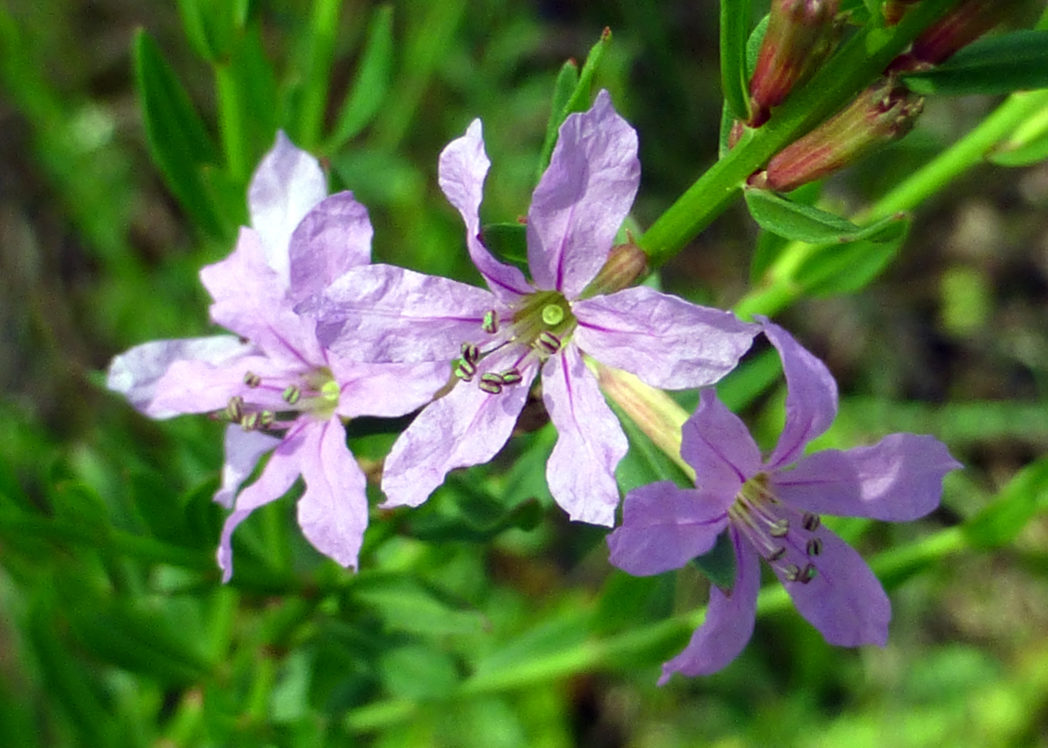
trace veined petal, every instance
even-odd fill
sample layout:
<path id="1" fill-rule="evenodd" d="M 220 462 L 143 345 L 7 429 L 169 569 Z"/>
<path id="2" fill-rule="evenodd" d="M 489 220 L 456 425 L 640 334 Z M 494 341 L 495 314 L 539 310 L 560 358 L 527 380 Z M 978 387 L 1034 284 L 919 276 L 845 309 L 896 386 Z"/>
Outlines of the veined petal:
<path id="1" fill-rule="evenodd" d="M 821 547 L 815 565 L 817 572 L 809 582 L 789 581 L 784 575 L 780 564 L 775 565 L 774 571 L 786 588 L 800 614 L 820 631 L 828 643 L 850 647 L 868 644 L 883 646 L 887 640 L 891 610 L 890 603 L 879 581 L 858 553 L 846 543 L 821 524 L 811 535 L 820 541 Z M 803 562 L 802 550 L 790 546 L 785 558 L 786 562 L 796 555 L 798 565 Z"/>
<path id="2" fill-rule="evenodd" d="M 304 429 L 305 440 L 300 453 L 300 466 L 306 489 L 297 504 L 298 522 L 305 536 L 318 551 L 332 558 L 344 567 L 357 567 L 359 551 L 368 520 L 368 506 L 366 494 L 366 478 L 355 459 L 346 446 L 346 433 L 340 419 L 336 416 L 325 422 L 312 423 Z"/>
<path id="3" fill-rule="evenodd" d="M 573 302 L 572 309 L 579 323 L 574 338 L 581 349 L 602 363 L 634 373 L 647 384 L 664 389 L 685 389 L 706 386 L 715 382 L 732 370 L 749 347 L 759 327 L 740 321 L 729 312 L 702 307 L 644 286 L 636 286 L 611 294 Z"/>
<path id="4" fill-rule="evenodd" d="M 448 361 L 413 363 L 408 364 L 351 362 L 329 357 L 336 381 L 340 383 L 341 390 L 337 412 L 342 416 L 352 418 L 364 415 L 384 417 L 393 417 L 406 414 L 429 402 L 438 391 L 453 381 L 452 369 Z"/>
<path id="5" fill-rule="evenodd" d="M 427 275 L 391 265 L 378 264 L 359 267 L 348 271 L 327 289 L 315 314 L 318 320 L 317 337 L 324 346 L 341 358 L 362 361 L 396 362 L 449 361 L 458 356 L 462 342 L 481 342 L 484 334 L 481 327 L 485 312 L 501 305 L 489 291 L 438 276 Z"/>
<path id="6" fill-rule="evenodd" d="M 794 468 L 773 473 L 774 492 L 783 502 L 811 512 L 847 516 L 867 517 L 887 521 L 909 521 L 926 515 L 939 505 L 944 474 L 964 466 L 951 457 L 946 447 L 932 436 L 901 433 L 887 436 L 875 445 L 843 451 L 832 450 L 820 452 L 801 459 Z"/>
<path id="7" fill-rule="evenodd" d="M 200 272 L 202 282 L 214 299 L 209 311 L 213 321 L 250 340 L 272 357 L 314 366 L 323 360 L 316 338 L 314 321 L 295 313 L 290 300 L 286 278 L 283 282 L 264 259 L 258 233 L 242 227 L 235 249 L 226 259 L 203 268 Z"/>
<path id="8" fill-rule="evenodd" d="M 628 442 L 620 424 L 605 400 L 592 373 L 587 369 L 580 353 L 574 345 L 567 345 L 560 354 L 550 357 L 542 371 L 543 401 L 559 436 L 547 464 L 547 480 L 552 496 L 573 520 L 612 526 L 620 496 L 614 470 L 628 449 Z"/>
<path id="9" fill-rule="evenodd" d="M 722 508 L 726 510 L 743 484 L 760 470 L 761 462 L 760 451 L 744 423 L 721 402 L 712 388 L 701 391 L 699 405 L 693 415 L 683 424 L 681 454 L 685 461 L 696 470 L 696 484 L 723 497 Z"/>
<path id="10" fill-rule="evenodd" d="M 532 291 L 523 274 L 515 267 L 497 261 L 488 251 L 480 239 L 480 227 L 479 210 L 483 195 L 483 188 L 490 162 L 484 148 L 481 120 L 475 118 L 463 136 L 449 143 L 442 152 L 439 159 L 439 184 L 447 199 L 460 213 L 466 226 L 467 247 L 471 258 L 495 295 L 507 302 Z"/>
<path id="11" fill-rule="evenodd" d="M 226 428 L 224 442 L 225 462 L 222 469 L 220 489 L 215 493 L 214 501 L 229 510 L 233 507 L 237 489 L 252 473 L 260 457 L 266 452 L 275 448 L 279 444 L 280 439 L 258 431 L 246 431 L 238 425 L 232 423 Z"/>
<path id="12" fill-rule="evenodd" d="M 290 259 L 290 293 L 292 302 L 297 303 L 311 296 L 319 295 L 328 285 L 350 268 L 368 264 L 371 258 L 371 243 L 373 232 L 366 207 L 355 200 L 351 192 L 344 191 L 324 199 L 308 212 L 291 235 L 289 251 Z"/>
<path id="13" fill-rule="evenodd" d="M 250 183 L 248 201 L 252 227 L 260 233 L 267 263 L 277 274 L 286 289 L 289 281 L 289 240 L 296 227 L 309 211 L 327 195 L 326 178 L 317 159 L 293 145 L 283 132 L 278 132 L 275 144 L 259 164 Z"/>
<path id="14" fill-rule="evenodd" d="M 382 488 L 387 497 L 384 507 L 416 506 L 424 502 L 452 469 L 480 464 L 491 459 L 507 441 L 526 400 L 530 383 L 536 373 L 533 366 L 522 371 L 523 380 L 517 384 L 505 387 L 500 394 L 489 394 L 479 389 L 476 381 L 458 383 L 448 394 L 425 407 L 408 428 L 398 437 L 385 463 Z M 502 371 L 514 363 L 511 355 L 498 354 L 485 361 L 484 371 Z"/>
<path id="15" fill-rule="evenodd" d="M 294 426 L 275 449 L 269 461 L 257 481 L 243 489 L 237 497 L 234 510 L 227 518 L 223 526 L 217 556 L 218 564 L 223 573 L 223 582 L 228 582 L 232 575 L 232 559 L 231 536 L 236 527 L 256 509 L 279 498 L 289 490 L 301 472 L 301 457 L 300 452 L 305 442 L 302 426 Z"/>
<path id="16" fill-rule="evenodd" d="M 220 335 L 200 338 L 152 341 L 134 347 L 114 357 L 107 372 L 107 387 L 111 390 L 123 394 L 136 409 L 155 418 L 168 418 L 187 411 L 149 407 L 157 394 L 157 385 L 174 362 L 184 360 L 198 360 L 220 365 L 257 352 L 253 345 L 240 341 L 236 336 Z"/>
<path id="17" fill-rule="evenodd" d="M 615 237 L 634 200 L 640 177 L 636 131 L 613 109 L 608 91 L 601 90 L 589 111 L 569 115 L 561 126 L 558 139 L 548 167 L 534 191 L 527 221 L 527 236 L 529 267 L 536 286 L 541 289 L 561 291 L 569 299 L 576 298 L 606 261 Z"/>
<path id="18" fill-rule="evenodd" d="M 769 468 L 774 469 L 792 462 L 801 456 L 807 443 L 824 432 L 831 424 L 837 414 L 837 384 L 824 363 L 801 345 L 784 329 L 764 318 L 757 318 L 762 322 L 765 336 L 779 352 L 787 384 L 786 421 L 778 442 L 767 462 Z"/>
<path id="19" fill-rule="evenodd" d="M 244 382 L 245 374 L 249 371 L 263 377 L 282 376 L 286 371 L 280 364 L 265 356 L 245 356 L 217 364 L 198 360 L 182 360 L 174 362 L 156 383 L 154 398 L 142 411 L 153 418 L 163 418 L 178 414 L 211 412 L 225 408 L 233 395 L 249 396 L 255 405 L 279 407 L 283 404 L 278 393 L 269 393 L 263 390 L 251 390 Z"/>
<path id="20" fill-rule="evenodd" d="M 663 665 L 659 685 L 664 685 L 675 672 L 691 677 L 710 674 L 721 670 L 737 657 L 751 638 L 755 622 L 756 602 L 760 584 L 759 556 L 740 537 L 736 530 L 731 529 L 730 534 L 735 549 L 737 569 L 736 579 L 731 591 L 726 593 L 716 586 L 711 584 L 710 598 L 704 622 L 694 633 L 687 647 L 678 655 Z"/>
<path id="21" fill-rule="evenodd" d="M 622 524 L 609 535 L 610 563 L 635 576 L 646 576 L 680 568 L 712 548 L 718 535 L 727 525 L 727 516 L 721 498 L 694 489 L 686 490 L 669 481 L 662 481 L 633 489 L 624 499 Z"/>

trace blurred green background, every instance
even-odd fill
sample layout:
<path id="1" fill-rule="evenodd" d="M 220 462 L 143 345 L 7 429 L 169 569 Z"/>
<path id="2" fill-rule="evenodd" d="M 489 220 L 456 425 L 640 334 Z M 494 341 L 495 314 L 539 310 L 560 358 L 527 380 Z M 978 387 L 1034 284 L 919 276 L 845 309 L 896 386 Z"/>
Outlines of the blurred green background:
<path id="1" fill-rule="evenodd" d="M 948 477 L 942 509 L 904 527 L 840 521 L 835 527 L 874 559 L 895 605 L 888 647 L 835 650 L 773 593 L 742 658 L 718 676 L 654 687 L 659 663 L 683 646 L 707 590 L 697 571 L 634 580 L 608 567 L 601 529 L 571 525 L 552 505 L 541 476 L 553 435 L 536 414 L 494 464 L 458 473 L 419 511 L 374 512 L 358 574 L 347 574 L 300 539 L 287 498 L 260 511 L 237 532 L 237 575 L 222 587 L 213 561 L 222 512 L 211 503 L 221 463 L 221 426 L 202 417 L 150 422 L 104 389 L 104 369 L 113 354 L 150 339 L 207 334 L 206 298 L 196 271 L 229 252 L 233 228 L 245 219 L 244 184 L 279 126 L 325 159 L 335 188 L 351 188 L 370 209 L 378 260 L 477 281 L 464 256 L 460 221 L 436 187 L 436 158 L 442 146 L 481 116 L 492 164 L 482 213 L 487 221 L 511 221 L 526 212 L 556 73 L 567 58 L 583 59 L 606 25 L 614 33 L 596 79 L 640 133 L 643 178 L 633 217 L 646 227 L 715 159 L 720 113 L 716 5 L 712 0 L 512 3 L 498 0 L 375 3 L 345 1 L 228 3 L 8 0 L 0 16 L 0 745 L 338 745 L 837 746 L 1048 746 L 1048 299 L 1048 166 L 974 168 L 920 208 L 900 258 L 873 284 L 854 295 L 805 300 L 778 318 L 827 362 L 841 383 L 841 416 L 822 444 L 849 447 L 900 430 L 937 434 L 968 467 Z M 132 58 L 137 29 L 144 29 L 198 111 L 216 155 L 194 207 L 175 198 L 150 155 Z M 915 131 L 901 143 L 829 181 L 823 197 L 843 214 L 861 207 L 978 123 L 997 98 L 931 99 Z M 696 301 L 729 307 L 745 293 L 758 232 L 740 202 L 663 270 L 664 287 Z M 375 56 L 370 98 L 335 138 L 369 48 Z M 393 438 L 361 426 L 352 445 L 372 469 Z M 746 411 L 772 435 L 783 392 L 770 390 Z"/>

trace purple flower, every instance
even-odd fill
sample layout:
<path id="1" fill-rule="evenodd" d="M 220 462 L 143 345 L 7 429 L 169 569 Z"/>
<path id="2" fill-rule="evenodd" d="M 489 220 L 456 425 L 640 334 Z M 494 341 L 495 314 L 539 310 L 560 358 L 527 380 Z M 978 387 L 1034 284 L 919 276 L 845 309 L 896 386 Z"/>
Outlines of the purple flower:
<path id="1" fill-rule="evenodd" d="M 295 312 L 294 306 L 318 295 L 330 281 L 352 267 L 369 263 L 372 231 L 366 210 L 347 191 L 326 197 L 326 179 L 317 161 L 296 147 L 281 133 L 253 176 L 248 196 L 253 228 L 242 228 L 234 251 L 224 261 L 202 268 L 201 279 L 212 297 L 211 319 L 237 335 L 148 342 L 115 357 L 109 368 L 108 387 L 125 395 L 138 410 L 157 419 L 184 413 L 212 413 L 230 422 L 225 435 L 226 460 L 216 501 L 233 510 L 224 525 L 217 558 L 227 582 L 232 573 L 230 534 L 253 510 L 283 495 L 301 474 L 306 489 L 298 503 L 298 518 L 304 534 L 316 548 L 345 566 L 355 567 L 368 514 L 364 475 L 346 446 L 346 433 L 341 419 L 362 415 L 397 416 L 417 408 L 447 381 L 447 370 L 433 364 L 370 364 L 344 359 L 324 349 L 317 340 L 315 319 Z M 259 457 L 272 452 L 260 477 L 237 494 L 237 488 L 251 474 Z"/>
<path id="2" fill-rule="evenodd" d="M 757 330 L 726 312 L 700 307 L 641 286 L 605 295 L 588 295 L 585 290 L 609 257 L 616 233 L 632 205 L 639 179 L 636 132 L 613 110 L 608 93 L 602 90 L 591 110 L 566 118 L 549 166 L 534 191 L 527 219 L 527 244 L 532 283 L 518 269 L 495 260 L 481 241 L 479 208 L 488 167 L 479 119 L 441 153 L 439 167 L 440 187 L 465 221 L 468 251 L 490 290 L 382 264 L 351 270 L 326 291 L 320 312 L 322 338 L 338 353 L 395 361 L 450 361 L 459 381 L 447 394 L 428 405 L 395 443 L 385 465 L 382 487 L 391 506 L 421 504 L 454 468 L 482 463 L 493 457 L 509 437 L 535 377 L 541 373 L 543 400 L 559 435 L 546 469 L 553 498 L 576 520 L 612 525 L 619 496 L 614 469 L 627 450 L 627 440 L 586 362 L 586 356 L 632 372 L 653 386 L 678 390 L 710 384 L 732 369 Z"/>
<path id="3" fill-rule="evenodd" d="M 684 651 L 664 665 L 660 685 L 675 671 L 690 676 L 709 674 L 724 667 L 739 654 L 752 634 L 760 579 L 759 559 L 764 557 L 789 592 L 799 612 L 834 645 L 885 644 L 891 605 L 875 575 L 852 548 L 820 523 L 820 512 L 900 522 L 915 519 L 932 511 L 939 504 L 943 475 L 961 466 L 938 440 L 926 435 L 892 434 L 874 445 L 845 451 L 831 450 L 801 457 L 806 444 L 829 427 L 837 411 L 837 387 L 826 366 L 780 327 L 764 320 L 764 334 L 779 351 L 788 387 L 786 423 L 775 449 L 764 459 L 744 424 L 718 400 L 712 389 L 704 391 L 697 411 L 683 426 L 681 456 L 696 470 L 698 487 L 684 490 L 669 482 L 659 482 L 633 490 L 625 498 L 623 524 L 609 536 L 612 563 L 633 575 L 651 575 L 680 567 L 712 548 L 719 533 L 726 529 L 735 553 L 736 577 L 730 591 L 712 585 L 706 619 Z"/>

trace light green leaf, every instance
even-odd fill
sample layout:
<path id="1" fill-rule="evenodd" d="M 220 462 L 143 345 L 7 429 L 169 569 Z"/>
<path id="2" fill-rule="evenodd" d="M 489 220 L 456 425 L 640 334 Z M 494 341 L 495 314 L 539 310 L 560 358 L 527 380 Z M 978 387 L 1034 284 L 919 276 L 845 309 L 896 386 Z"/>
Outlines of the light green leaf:
<path id="1" fill-rule="evenodd" d="M 863 227 L 858 226 L 843 218 L 810 205 L 798 203 L 772 192 L 750 188 L 745 188 L 744 194 L 751 216 L 764 229 L 787 239 L 800 241 L 812 244 L 852 242 L 862 240 L 877 242 L 891 242 L 898 234 L 901 217 L 891 216 Z"/>
<path id="2" fill-rule="evenodd" d="M 747 35 L 750 22 L 751 6 L 750 0 L 720 0 L 720 52 L 722 92 L 727 106 L 735 119 L 746 121 L 749 117 L 749 92 L 748 85 L 749 75 L 746 51 Z"/>
<path id="3" fill-rule="evenodd" d="M 909 225 L 909 220 L 886 219 L 892 222 L 888 225 L 889 231 L 879 234 L 876 240 L 865 239 L 835 246 L 827 246 L 801 264 L 795 275 L 795 282 L 811 296 L 820 296 L 854 292 L 864 287 L 883 270 L 895 256 L 904 242 Z"/>
<path id="4" fill-rule="evenodd" d="M 405 576 L 378 575 L 358 580 L 352 589 L 352 595 L 358 601 L 375 609 L 385 622 L 387 629 L 429 636 L 443 636 L 451 634 L 469 634 L 481 631 L 485 624 L 485 617 L 478 611 L 455 608 L 419 582 Z"/>
<path id="5" fill-rule="evenodd" d="M 323 148 L 329 153 L 337 150 L 349 140 L 359 134 L 374 118 L 388 94 L 392 75 L 394 46 L 393 31 L 393 10 L 391 5 L 386 4 L 378 7 L 372 15 L 367 34 L 365 44 L 350 93 L 346 97 L 339 112 L 332 134 Z"/>
<path id="6" fill-rule="evenodd" d="M 998 494 L 994 500 L 964 524 L 964 534 L 974 547 L 986 549 L 1001 547 L 1011 542 L 1034 516 L 1038 512 L 1048 510 L 1048 458 L 1042 458 L 1020 470 Z"/>

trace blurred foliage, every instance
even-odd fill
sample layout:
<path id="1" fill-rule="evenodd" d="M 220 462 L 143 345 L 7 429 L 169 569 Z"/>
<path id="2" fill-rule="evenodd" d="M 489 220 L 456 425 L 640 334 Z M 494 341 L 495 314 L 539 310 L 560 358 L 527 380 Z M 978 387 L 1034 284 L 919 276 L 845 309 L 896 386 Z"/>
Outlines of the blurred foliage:
<path id="1" fill-rule="evenodd" d="M 376 259 L 477 281 L 462 248 L 461 223 L 435 186 L 437 153 L 479 115 L 493 164 L 482 207 L 485 224 L 509 223 L 523 213 L 548 146 L 549 123 L 580 107 L 571 90 L 587 53 L 610 26 L 595 78 L 640 132 L 643 182 L 633 218 L 649 225 L 716 158 L 721 108 L 714 2 L 553 3 L 287 0 L 155 3 L 16 0 L 0 9 L 0 155 L 0 331 L 0 745 L 344 745 L 362 737 L 378 745 L 851 745 L 855 746 L 1046 745 L 1048 693 L 1048 362 L 1048 167 L 1044 163 L 1044 111 L 1007 135 L 991 158 L 1020 168 L 979 167 L 939 187 L 892 250 L 892 265 L 860 292 L 798 302 L 781 317 L 841 378 L 841 416 L 820 445 L 845 448 L 899 430 L 935 433 L 969 467 L 948 479 L 942 509 L 921 523 L 899 526 L 842 520 L 834 528 L 869 554 L 892 594 L 895 616 L 887 649 L 833 649 L 793 611 L 780 587 L 764 590 L 756 635 L 739 662 L 711 678 L 654 686 L 660 662 L 679 650 L 701 618 L 706 584 L 696 570 L 636 580 L 609 568 L 601 529 L 572 525 L 553 506 L 542 476 L 554 433 L 529 407 L 515 437 L 494 463 L 457 473 L 419 510 L 374 510 L 358 574 L 348 574 L 313 551 L 296 531 L 291 497 L 256 512 L 237 532 L 237 575 L 223 587 L 213 558 L 223 512 L 211 502 L 221 462 L 221 427 L 205 418 L 150 422 L 104 391 L 101 371 L 114 353 L 145 340 L 203 334 L 208 328 L 198 267 L 223 256 L 246 213 L 244 186 L 278 126 L 326 160 L 332 187 L 353 189 L 376 225 Z M 816 209 L 845 215 L 872 201 L 977 125 L 998 99 L 932 98 L 917 130 L 903 142 L 823 184 Z M 748 291 L 758 230 L 740 201 L 665 267 L 664 286 L 689 298 L 728 307 Z M 732 405 L 753 417 L 768 444 L 782 421 L 776 361 L 759 350 L 720 388 Z M 619 472 L 625 486 L 669 469 L 632 432 L 635 447 Z M 362 428 L 352 434 L 354 451 L 374 469 L 391 436 Z M 1044 4 L 1029 2 L 1014 25 L 1029 27 Z M 762 231 L 763 263 L 784 246 Z"/>

